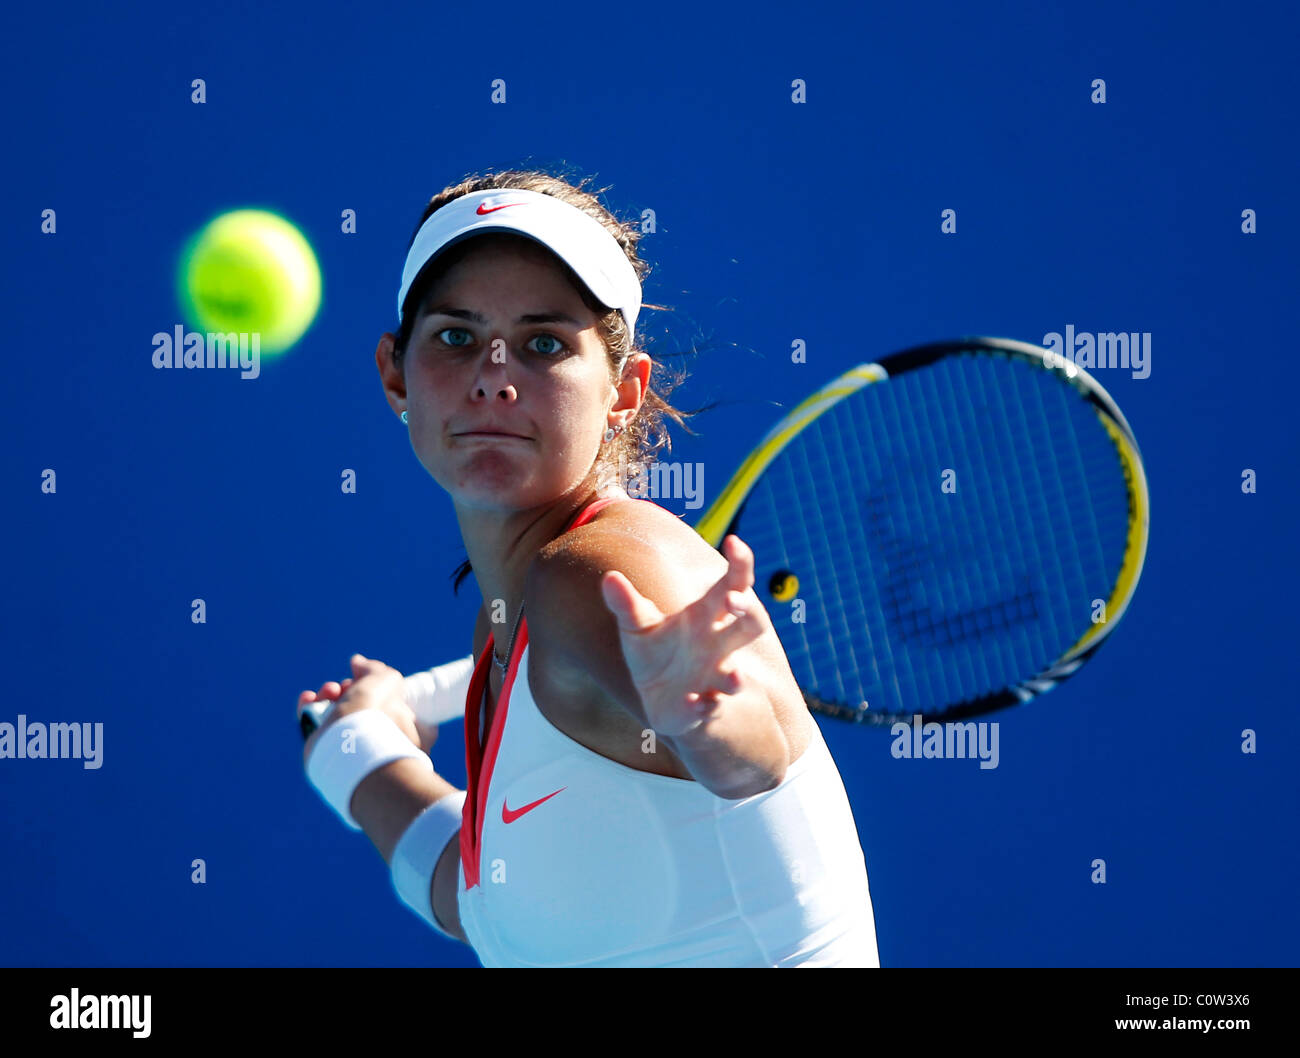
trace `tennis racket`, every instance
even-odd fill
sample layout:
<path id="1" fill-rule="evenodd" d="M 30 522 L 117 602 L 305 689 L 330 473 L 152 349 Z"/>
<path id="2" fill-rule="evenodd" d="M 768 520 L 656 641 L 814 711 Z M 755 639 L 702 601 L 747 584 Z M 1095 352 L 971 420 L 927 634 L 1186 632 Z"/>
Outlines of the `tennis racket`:
<path id="1" fill-rule="evenodd" d="M 765 435 L 694 528 L 715 548 L 729 532 L 739 535 L 755 553 L 755 582 L 811 711 L 863 724 L 957 719 L 1027 702 L 1076 673 L 1113 631 L 1134 595 L 1147 548 L 1149 498 L 1139 449 L 1123 414 L 1095 379 L 1068 361 L 1034 345 L 1005 339 L 967 338 L 915 347 L 851 369 L 801 402 Z"/>

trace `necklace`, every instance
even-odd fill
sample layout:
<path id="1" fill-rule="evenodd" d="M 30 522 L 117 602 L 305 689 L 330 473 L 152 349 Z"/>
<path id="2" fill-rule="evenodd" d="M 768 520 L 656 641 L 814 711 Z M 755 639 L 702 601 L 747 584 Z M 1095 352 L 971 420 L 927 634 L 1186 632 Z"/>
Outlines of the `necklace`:
<path id="1" fill-rule="evenodd" d="M 516 619 L 507 650 L 506 659 L 504 662 L 497 658 L 494 650 L 492 656 L 492 660 L 504 677 L 507 673 L 510 659 L 513 653 L 513 647 L 523 613 L 523 607 L 521 603 L 521 607 Z"/>

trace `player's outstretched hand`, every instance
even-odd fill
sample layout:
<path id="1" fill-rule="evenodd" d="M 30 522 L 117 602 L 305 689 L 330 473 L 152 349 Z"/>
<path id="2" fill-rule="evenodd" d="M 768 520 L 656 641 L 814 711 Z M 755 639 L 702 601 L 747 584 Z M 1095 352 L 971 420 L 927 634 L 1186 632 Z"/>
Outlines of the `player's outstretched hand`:
<path id="1" fill-rule="evenodd" d="M 675 613 L 663 614 L 652 600 L 640 594 L 627 577 L 616 571 L 608 571 L 601 582 L 605 603 L 617 618 L 625 660 L 652 729 L 670 738 L 690 731 L 720 708 L 723 696 L 740 694 L 748 682 L 735 654 L 740 648 L 758 638 L 771 624 L 752 586 L 754 582 L 754 552 L 733 533 L 723 541 L 722 553 L 729 567 L 719 580 L 699 599 Z"/>

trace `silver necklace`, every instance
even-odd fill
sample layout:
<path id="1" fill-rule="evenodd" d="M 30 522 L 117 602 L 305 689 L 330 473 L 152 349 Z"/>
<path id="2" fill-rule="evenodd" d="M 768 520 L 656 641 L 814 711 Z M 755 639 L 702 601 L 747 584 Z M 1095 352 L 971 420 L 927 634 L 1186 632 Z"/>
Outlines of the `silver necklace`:
<path id="1" fill-rule="evenodd" d="M 510 659 L 513 653 L 513 647 L 523 613 L 522 603 L 520 610 L 517 616 L 507 650 L 506 659 L 504 662 L 497 658 L 494 650 L 492 655 L 492 659 L 494 663 L 503 676 L 507 675 Z"/>

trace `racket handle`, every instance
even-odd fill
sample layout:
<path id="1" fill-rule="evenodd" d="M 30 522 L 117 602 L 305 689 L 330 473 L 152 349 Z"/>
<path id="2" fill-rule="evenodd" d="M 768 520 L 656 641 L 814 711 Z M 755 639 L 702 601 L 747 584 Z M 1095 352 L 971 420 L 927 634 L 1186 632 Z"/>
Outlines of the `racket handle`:
<path id="1" fill-rule="evenodd" d="M 412 709 L 418 722 L 428 727 L 434 727 L 453 719 L 463 717 L 470 680 L 475 667 L 473 656 L 467 655 L 461 659 L 404 677 L 404 693 L 407 705 Z M 321 700 L 304 705 L 300 714 L 300 725 L 304 739 L 308 737 L 325 722 L 336 702 L 329 700 Z"/>

